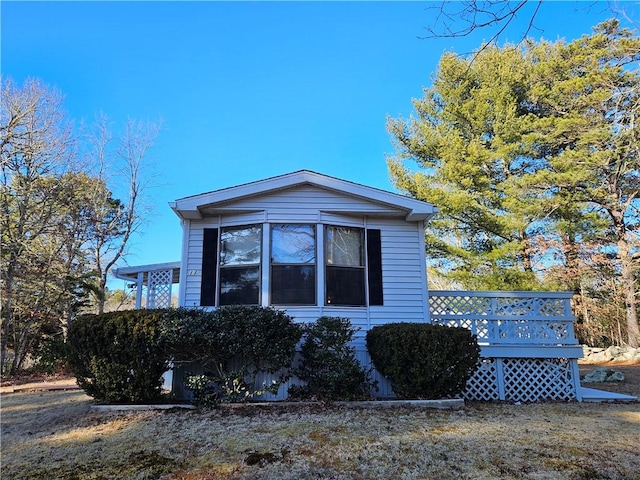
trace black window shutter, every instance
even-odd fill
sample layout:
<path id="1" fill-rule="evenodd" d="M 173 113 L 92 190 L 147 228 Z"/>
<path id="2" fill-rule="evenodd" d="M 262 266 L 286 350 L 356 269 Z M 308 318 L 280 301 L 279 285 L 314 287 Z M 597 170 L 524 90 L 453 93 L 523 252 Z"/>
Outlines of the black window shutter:
<path id="1" fill-rule="evenodd" d="M 215 306 L 216 286 L 216 277 L 218 250 L 218 229 L 208 229 L 204 228 L 203 247 L 202 268 L 201 283 L 201 293 L 200 306 Z"/>
<path id="2" fill-rule="evenodd" d="M 367 229 L 367 254 L 368 276 L 369 300 L 369 305 L 383 305 L 383 293 L 382 270 L 381 239 L 381 231 L 378 229 Z"/>

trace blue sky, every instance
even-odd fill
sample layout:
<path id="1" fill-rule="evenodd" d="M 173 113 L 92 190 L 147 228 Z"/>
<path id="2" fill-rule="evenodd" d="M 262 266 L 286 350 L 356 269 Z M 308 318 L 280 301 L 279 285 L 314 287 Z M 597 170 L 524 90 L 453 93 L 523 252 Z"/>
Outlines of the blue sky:
<path id="1" fill-rule="evenodd" d="M 21 83 L 28 77 L 36 77 L 65 94 L 65 109 L 76 122 L 92 120 L 98 112 L 104 112 L 115 125 L 123 125 L 127 119 L 163 120 L 163 130 L 148 159 L 160 187 L 149 191 L 155 212 L 136 239 L 127 262 L 132 265 L 180 260 L 181 227 L 167 203 L 179 198 L 302 169 L 306 169 L 392 191 L 384 158 L 394 150 L 385 127 L 387 117 L 408 116 L 412 111 L 411 98 L 421 97 L 423 87 L 429 87 L 441 55 L 447 51 L 470 52 L 493 34 L 493 30 L 480 30 L 465 38 L 423 39 L 437 12 L 438 2 L 12 2 L 1 2 L 1 72 Z M 612 16 L 606 2 L 544 1 L 530 36 L 536 39 L 573 39 L 590 32 L 595 24 Z M 526 11 L 501 39 L 518 41 L 529 19 Z M 638 11 L 638 1 L 622 4 L 632 16 Z"/>

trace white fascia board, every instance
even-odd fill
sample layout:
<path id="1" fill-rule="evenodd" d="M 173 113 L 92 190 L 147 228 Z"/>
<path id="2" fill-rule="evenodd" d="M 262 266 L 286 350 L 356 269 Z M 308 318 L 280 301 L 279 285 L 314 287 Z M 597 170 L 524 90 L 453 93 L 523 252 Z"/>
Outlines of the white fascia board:
<path id="1" fill-rule="evenodd" d="M 308 184 L 331 190 L 340 193 L 366 199 L 373 202 L 383 203 L 407 212 L 406 221 L 419 221 L 428 220 L 438 211 L 436 207 L 428 203 L 398 194 L 305 170 L 283 175 L 184 198 L 171 202 L 170 206 L 179 217 L 186 219 L 202 219 L 200 207 L 210 206 L 229 202 L 251 196 L 259 195 L 304 184 Z"/>
<path id="2" fill-rule="evenodd" d="M 202 219 L 202 215 L 197 208 L 190 208 L 181 204 L 180 206 L 177 201 L 173 202 L 168 202 L 170 207 L 179 218 L 186 220 L 197 220 Z"/>
<path id="3" fill-rule="evenodd" d="M 138 273 L 162 270 L 170 270 L 168 269 L 178 270 L 181 266 L 181 262 L 177 261 L 178 262 L 169 262 L 163 263 L 142 265 L 122 267 L 115 269 L 113 273 L 115 277 L 123 280 L 136 281 Z"/>
<path id="4" fill-rule="evenodd" d="M 339 179 L 318 174 L 314 172 L 303 172 L 308 174 L 310 178 L 310 183 L 339 192 L 366 199 L 374 202 L 381 203 L 408 211 L 406 220 L 414 222 L 428 220 L 438 211 L 436 207 L 428 203 L 395 193 Z"/>

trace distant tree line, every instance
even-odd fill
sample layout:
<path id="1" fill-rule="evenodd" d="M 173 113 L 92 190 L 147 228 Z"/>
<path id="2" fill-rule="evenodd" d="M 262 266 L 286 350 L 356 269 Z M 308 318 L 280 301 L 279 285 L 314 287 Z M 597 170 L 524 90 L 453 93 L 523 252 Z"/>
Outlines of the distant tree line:
<path id="1" fill-rule="evenodd" d="M 518 45 L 487 45 L 468 59 L 451 53 L 442 57 L 432 85 L 413 104 L 415 112 L 410 118 L 388 119 L 388 127 L 396 147 L 396 154 L 388 158 L 389 172 L 397 188 L 440 207 L 440 213 L 429 225 L 426 238 L 432 280 L 451 288 L 517 290 L 569 290 L 575 293 L 575 311 L 582 340 L 592 344 L 622 342 L 636 347 L 640 342 L 638 319 L 640 268 L 640 38 L 614 19 L 595 26 L 593 33 L 570 42 L 525 41 Z"/>
<path id="2" fill-rule="evenodd" d="M 69 322 L 77 312 L 91 305 L 99 312 L 103 311 L 108 297 L 107 276 L 117 261 L 125 255 L 132 236 L 144 221 L 147 208 L 143 195 L 150 177 L 144 172 L 144 161 L 159 132 L 159 124 L 129 121 L 120 136 L 114 138 L 107 118 L 101 115 L 93 125 L 75 130 L 64 111 L 62 94 L 38 80 L 29 79 L 19 86 L 10 77 L 2 80 L 0 130 L 0 161 L 1 175 L 0 198 L 1 263 L 1 328 L 0 363 L 3 373 L 14 374 L 22 367 L 28 355 L 34 353 L 48 339 L 63 335 Z M 122 198 L 115 196 L 110 185 L 122 186 Z"/>

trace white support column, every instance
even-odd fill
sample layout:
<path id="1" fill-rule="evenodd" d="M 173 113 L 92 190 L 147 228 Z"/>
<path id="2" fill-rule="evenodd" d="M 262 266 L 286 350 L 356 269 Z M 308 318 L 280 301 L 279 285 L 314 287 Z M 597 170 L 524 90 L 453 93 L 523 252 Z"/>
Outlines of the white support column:
<path id="1" fill-rule="evenodd" d="M 262 224 L 262 250 L 260 272 L 261 277 L 260 286 L 260 302 L 261 306 L 266 307 L 270 305 L 270 273 L 271 265 L 270 224 L 266 222 Z"/>
<path id="2" fill-rule="evenodd" d="M 139 272 L 137 276 L 136 287 L 136 309 L 141 309 L 142 292 L 144 280 L 144 272 Z"/>
<path id="3" fill-rule="evenodd" d="M 148 309 L 153 308 L 153 304 L 152 306 L 153 301 L 151 298 L 153 290 L 152 281 L 151 277 L 150 272 L 147 272 L 147 280 L 146 297 L 145 308 Z"/>
<path id="4" fill-rule="evenodd" d="M 324 232 L 324 228 L 323 224 L 319 222 L 317 225 L 316 236 L 317 251 L 316 260 L 316 275 L 317 283 L 316 287 L 317 303 L 321 317 L 324 313 L 325 299 L 325 267 Z"/>

